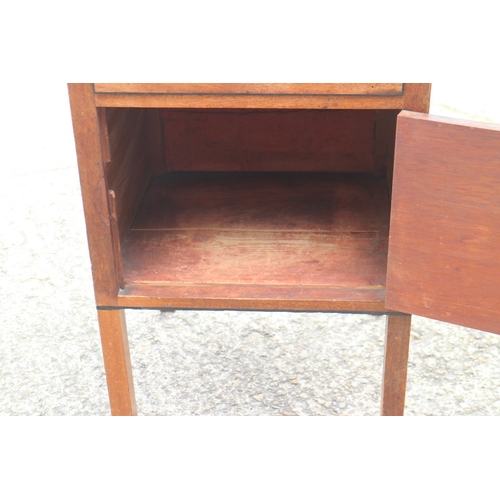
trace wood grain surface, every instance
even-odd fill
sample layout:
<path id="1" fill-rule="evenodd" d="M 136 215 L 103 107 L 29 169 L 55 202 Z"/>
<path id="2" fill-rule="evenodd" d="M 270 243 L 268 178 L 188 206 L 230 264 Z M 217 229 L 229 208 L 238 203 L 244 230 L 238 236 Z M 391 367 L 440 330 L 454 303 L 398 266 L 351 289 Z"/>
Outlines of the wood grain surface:
<path id="1" fill-rule="evenodd" d="M 384 368 L 382 392 L 381 416 L 403 416 L 404 410 L 410 338 L 411 328 L 411 315 L 402 315 L 400 316 L 388 316 L 386 326 L 385 350 L 384 359 Z"/>
<path id="2" fill-rule="evenodd" d="M 268 84 L 250 83 L 129 83 L 94 83 L 95 93 L 115 93 L 198 94 L 261 94 L 281 95 L 286 94 L 327 95 L 402 95 L 403 84 L 399 83 L 307 83 L 303 84 L 297 83 L 274 83 Z"/>
<path id="3" fill-rule="evenodd" d="M 124 238 L 138 209 L 152 174 L 152 162 L 147 133 L 147 122 L 146 110 L 132 109 L 109 109 L 106 114 L 107 132 L 109 139 L 109 147 L 110 161 L 107 166 L 106 173 L 108 188 L 115 192 L 117 217 L 119 229 L 120 241 Z"/>
<path id="4" fill-rule="evenodd" d="M 404 97 L 401 109 L 424 113 L 428 113 L 430 105 L 431 85 L 430 83 L 404 83 Z"/>
<path id="5" fill-rule="evenodd" d="M 113 190 L 109 190 L 110 219 L 110 226 L 112 235 L 114 255 L 115 266 L 119 287 L 121 289 L 123 289 L 125 285 L 124 281 L 122 260 L 121 253 L 121 245 L 119 232 L 118 219 L 116 209 L 116 199 L 115 194 Z"/>
<path id="6" fill-rule="evenodd" d="M 115 303 L 119 286 L 115 268 L 113 243 L 110 222 L 110 214 L 107 182 L 105 176 L 105 163 L 108 158 L 109 152 L 101 140 L 102 116 L 99 116 L 94 103 L 94 94 L 91 84 L 69 84 L 68 86 L 78 163 L 86 225 L 95 294 L 97 303 Z"/>
<path id="7" fill-rule="evenodd" d="M 428 112 L 431 84 L 407 83 L 405 84 L 95 84 L 95 102 L 98 107 L 180 108 L 227 108 L 264 109 L 405 109 L 424 112 Z M 283 93 L 275 93 L 279 87 Z M 198 93 L 190 93 L 194 89 Z"/>
<path id="8" fill-rule="evenodd" d="M 374 157 L 374 143 L 376 112 L 371 110 L 331 110 L 254 111 L 243 110 L 164 110 L 162 114 L 164 121 L 165 160 L 168 170 L 185 171 L 305 171 L 368 172 L 373 171 Z"/>
<path id="9" fill-rule="evenodd" d="M 381 291 L 384 287 L 389 206 L 385 181 L 368 174 L 355 175 L 272 173 L 177 173 L 154 179 L 123 247 L 124 273 L 127 285 L 169 286 L 169 294 L 176 294 L 176 286 L 198 286 L 230 287 L 233 299 L 239 293 L 242 300 L 249 289 L 262 288 L 256 296 L 278 299 L 270 294 L 270 289 L 286 298 L 286 289 L 300 288 L 300 296 L 306 300 L 309 287 L 322 291 L 322 300 L 329 298 L 329 287 L 334 288 L 338 298 L 342 287 Z"/>
<path id="10" fill-rule="evenodd" d="M 394 312 L 385 308 L 385 286 L 367 287 L 326 287 L 314 286 L 310 287 L 282 286 L 221 285 L 149 283 L 134 283 L 125 286 L 120 292 L 117 301 L 117 306 L 131 308 L 153 308 L 232 310 L 269 311 L 353 312 L 381 314 L 393 314 Z"/>
<path id="11" fill-rule="evenodd" d="M 498 257 L 500 245 L 500 126 L 452 119 L 443 119 L 418 113 L 403 112 L 398 116 L 387 285 L 387 307 L 399 311 L 420 315 L 490 332 L 500 333 L 500 261 Z"/>
<path id="12" fill-rule="evenodd" d="M 404 109 L 404 95 L 396 95 L 381 96 L 375 95 L 319 95 L 291 94 L 287 95 L 241 94 L 147 94 L 95 93 L 95 102 L 98 107 L 139 108 L 222 108 L 227 109 L 231 108 L 250 109 Z"/>
<path id="13" fill-rule="evenodd" d="M 124 310 L 97 310 L 105 369 L 110 403 L 112 415 L 121 416 L 131 416 L 136 415 L 137 411 L 128 340 L 125 316 Z"/>
<path id="14" fill-rule="evenodd" d="M 147 119 L 147 133 L 149 153 L 151 163 L 152 173 L 154 175 L 162 175 L 166 173 L 164 142 L 163 121 L 161 117 L 161 110 L 157 109 L 146 109 Z"/>

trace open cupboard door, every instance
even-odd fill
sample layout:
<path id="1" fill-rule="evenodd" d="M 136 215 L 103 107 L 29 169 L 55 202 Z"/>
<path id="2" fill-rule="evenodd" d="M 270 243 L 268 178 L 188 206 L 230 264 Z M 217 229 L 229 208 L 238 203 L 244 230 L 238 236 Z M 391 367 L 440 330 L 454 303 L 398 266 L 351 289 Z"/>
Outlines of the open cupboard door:
<path id="1" fill-rule="evenodd" d="M 398 115 L 396 138 L 386 292 L 386 308 L 396 311 L 423 316 L 481 330 L 500 334 L 500 126 L 460 120 L 440 118 L 420 113 L 404 111 Z"/>

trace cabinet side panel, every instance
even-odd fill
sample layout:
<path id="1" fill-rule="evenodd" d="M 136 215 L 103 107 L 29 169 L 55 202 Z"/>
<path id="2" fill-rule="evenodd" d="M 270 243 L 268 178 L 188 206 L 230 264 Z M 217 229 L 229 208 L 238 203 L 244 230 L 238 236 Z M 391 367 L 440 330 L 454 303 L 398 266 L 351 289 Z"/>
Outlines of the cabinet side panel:
<path id="1" fill-rule="evenodd" d="M 323 110 L 275 111 L 221 110 L 163 110 L 167 169 L 181 171 L 307 171 L 330 172 L 373 172 L 376 112 L 372 110 L 347 111 L 343 110 L 329 111 Z"/>
<path id="2" fill-rule="evenodd" d="M 116 201 L 116 208 L 120 237 L 122 241 L 130 226 L 137 211 L 151 177 L 151 156 L 148 141 L 148 123 L 146 110 L 138 109 L 128 109 L 117 108 L 106 110 L 110 153 L 111 160 L 106 169 L 106 175 L 109 189 L 115 191 Z"/>
<path id="3" fill-rule="evenodd" d="M 96 300 L 98 304 L 115 304 L 118 288 L 117 277 L 115 271 L 113 246 L 111 233 L 108 200 L 108 193 L 104 171 L 103 160 L 107 155 L 103 153 L 99 130 L 99 118 L 94 103 L 92 85 L 88 84 L 68 84 L 78 163 L 84 209 Z"/>
<path id="4" fill-rule="evenodd" d="M 439 119 L 425 115 L 403 111 L 398 118 L 389 249 L 386 305 L 390 309 L 428 317 L 500 334 L 500 199 L 500 127 L 469 122 Z"/>

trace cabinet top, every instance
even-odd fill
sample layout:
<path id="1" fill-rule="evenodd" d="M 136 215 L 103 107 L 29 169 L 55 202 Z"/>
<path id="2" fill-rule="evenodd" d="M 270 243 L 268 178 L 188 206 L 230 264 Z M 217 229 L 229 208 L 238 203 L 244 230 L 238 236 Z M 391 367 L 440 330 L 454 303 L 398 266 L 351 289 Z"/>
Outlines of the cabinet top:
<path id="1" fill-rule="evenodd" d="M 70 84 L 70 86 L 85 86 L 92 95 L 96 107 L 178 108 L 225 108 L 258 109 L 406 109 L 416 111 L 427 111 L 430 94 L 430 84 L 392 83 L 94 83 L 92 84 Z"/>
<path id="2" fill-rule="evenodd" d="M 241 95 L 365 95 L 394 96 L 403 94 L 403 83 L 398 83 L 94 83 L 95 93 L 115 93 L 164 94 L 218 94 Z"/>

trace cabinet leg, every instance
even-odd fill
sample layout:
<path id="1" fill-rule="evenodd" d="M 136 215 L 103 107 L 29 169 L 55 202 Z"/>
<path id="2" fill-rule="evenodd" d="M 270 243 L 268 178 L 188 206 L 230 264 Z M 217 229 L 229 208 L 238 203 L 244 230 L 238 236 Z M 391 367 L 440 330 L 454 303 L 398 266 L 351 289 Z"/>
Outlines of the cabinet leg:
<path id="1" fill-rule="evenodd" d="M 136 405 L 132 374 L 129 348 L 125 318 L 125 314 L 123 310 L 98 310 L 98 318 L 108 390 L 112 415 L 136 415 Z"/>
<path id="2" fill-rule="evenodd" d="M 407 375 L 408 358 L 411 326 L 411 315 L 388 315 L 387 319 L 385 349 L 382 395 L 381 416 L 402 416 L 404 413 L 404 409 Z"/>

